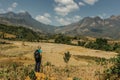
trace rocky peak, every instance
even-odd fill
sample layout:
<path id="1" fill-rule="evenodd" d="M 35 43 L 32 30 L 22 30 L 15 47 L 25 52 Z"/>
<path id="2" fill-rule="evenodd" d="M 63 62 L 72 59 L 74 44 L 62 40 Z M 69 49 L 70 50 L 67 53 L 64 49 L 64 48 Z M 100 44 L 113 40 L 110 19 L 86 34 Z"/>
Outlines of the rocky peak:
<path id="1" fill-rule="evenodd" d="M 22 17 L 26 17 L 31 18 L 31 15 L 26 11 L 24 12 L 22 12 L 18 13 L 18 16 Z"/>

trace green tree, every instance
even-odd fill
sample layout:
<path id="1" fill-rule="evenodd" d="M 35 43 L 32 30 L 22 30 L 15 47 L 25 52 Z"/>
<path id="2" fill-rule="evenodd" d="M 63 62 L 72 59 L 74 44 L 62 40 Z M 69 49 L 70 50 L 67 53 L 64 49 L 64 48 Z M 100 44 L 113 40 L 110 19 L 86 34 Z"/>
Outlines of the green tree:
<path id="1" fill-rule="evenodd" d="M 64 35 L 61 34 L 59 35 L 55 38 L 55 43 L 59 43 L 66 44 L 71 44 L 71 39 L 68 37 Z"/>
<path id="2" fill-rule="evenodd" d="M 26 39 L 29 41 L 34 41 L 35 39 L 34 33 L 33 35 L 31 32 L 28 32 L 26 36 Z"/>
<path id="3" fill-rule="evenodd" d="M 84 46 L 86 42 L 80 41 L 78 41 L 78 46 Z"/>
<path id="4" fill-rule="evenodd" d="M 106 45 L 108 43 L 107 39 L 97 38 L 96 41 L 97 44 L 100 45 Z"/>

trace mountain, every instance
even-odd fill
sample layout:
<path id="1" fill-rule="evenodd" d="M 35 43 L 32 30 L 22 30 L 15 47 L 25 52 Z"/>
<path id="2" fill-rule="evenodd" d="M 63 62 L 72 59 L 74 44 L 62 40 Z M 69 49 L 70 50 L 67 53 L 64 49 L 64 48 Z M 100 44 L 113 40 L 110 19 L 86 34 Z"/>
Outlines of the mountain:
<path id="1" fill-rule="evenodd" d="M 60 27 L 55 30 L 56 33 L 62 33 L 68 35 L 81 35 L 85 36 L 98 37 L 110 38 L 115 39 L 120 39 L 120 16 L 114 16 L 114 15 L 106 19 L 102 19 L 99 17 L 98 16 L 93 18 L 94 17 L 86 17 L 79 21 L 75 23 L 65 26 Z"/>
<path id="2" fill-rule="evenodd" d="M 33 18 L 32 17 L 28 12 L 15 13 L 13 12 L 7 12 L 9 13 L 0 14 L 0 24 L 10 25 L 15 26 L 21 26 L 31 29 L 35 31 L 38 31 L 42 33 L 62 33 L 68 35 L 74 35 L 72 36 L 80 35 L 85 36 L 98 37 L 109 38 L 116 39 L 120 39 L 120 15 L 117 16 L 113 15 L 110 17 L 105 19 L 101 19 L 101 18 L 97 16 L 95 17 L 86 17 L 79 21 L 75 23 L 70 24 L 65 26 L 56 27 L 56 26 L 47 25 L 37 21 Z"/>
<path id="3" fill-rule="evenodd" d="M 21 26 L 29 28 L 34 30 L 37 31 L 45 33 L 50 33 L 54 32 L 55 26 L 47 25 L 37 21 L 34 19 L 32 17 L 28 12 L 15 13 L 13 12 L 7 12 L 9 13 L 0 14 L 0 24 L 4 24 L 16 26 Z"/>

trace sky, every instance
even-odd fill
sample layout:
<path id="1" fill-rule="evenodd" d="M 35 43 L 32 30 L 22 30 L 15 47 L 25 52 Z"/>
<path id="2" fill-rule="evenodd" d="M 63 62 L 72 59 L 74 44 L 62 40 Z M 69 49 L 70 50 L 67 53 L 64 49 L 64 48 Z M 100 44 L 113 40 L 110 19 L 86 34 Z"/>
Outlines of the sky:
<path id="1" fill-rule="evenodd" d="M 40 22 L 47 24 L 58 26 L 67 25 L 78 21 L 84 18 L 85 17 L 93 17 L 98 16 L 102 18 L 107 18 L 113 15 L 120 15 L 120 0 L 0 0 L 0 13 L 4 13 L 9 12 L 11 11 L 16 13 L 23 12 L 23 13 L 27 11 L 28 12 L 30 13 L 33 18 Z"/>

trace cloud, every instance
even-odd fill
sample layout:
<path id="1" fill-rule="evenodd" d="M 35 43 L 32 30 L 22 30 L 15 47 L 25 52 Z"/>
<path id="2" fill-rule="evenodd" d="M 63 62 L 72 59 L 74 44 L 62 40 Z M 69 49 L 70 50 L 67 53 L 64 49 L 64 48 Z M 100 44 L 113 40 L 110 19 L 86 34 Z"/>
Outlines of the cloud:
<path id="1" fill-rule="evenodd" d="M 103 14 L 97 15 L 103 19 L 107 18 L 108 17 L 106 13 L 101 13 Z"/>
<path id="2" fill-rule="evenodd" d="M 97 2 L 99 1 L 97 0 L 83 0 L 84 2 L 90 5 L 93 5 Z"/>
<path id="3" fill-rule="evenodd" d="M 84 6 L 86 5 L 82 2 L 79 2 L 79 6 Z"/>
<path id="4" fill-rule="evenodd" d="M 13 4 L 9 7 L 8 6 L 7 12 L 12 11 L 17 7 L 18 3 L 14 2 L 15 3 L 11 3 Z"/>
<path id="5" fill-rule="evenodd" d="M 66 25 L 70 24 L 69 20 L 65 20 L 64 18 L 60 18 L 56 16 L 55 18 L 57 22 L 61 25 Z"/>
<path id="6" fill-rule="evenodd" d="M 49 13 L 45 13 L 44 15 L 45 17 L 49 17 L 50 19 L 51 15 Z"/>
<path id="7" fill-rule="evenodd" d="M 35 17 L 36 20 L 43 23 L 48 24 L 50 24 L 52 22 L 49 18 L 51 17 L 49 13 L 44 13 L 44 15 L 39 15 Z"/>
<path id="8" fill-rule="evenodd" d="M 73 22 L 76 22 L 80 20 L 81 18 L 82 20 L 81 16 L 75 15 L 73 18 Z"/>
<path id="9" fill-rule="evenodd" d="M 19 10 L 18 12 L 21 13 L 25 13 L 27 11 L 23 10 Z"/>
<path id="10" fill-rule="evenodd" d="M 15 2 L 13 3 L 6 9 L 0 9 L 0 13 L 5 13 L 11 11 L 15 11 L 13 10 L 17 7 L 18 3 Z"/>
<path id="11" fill-rule="evenodd" d="M 79 9 L 79 8 L 78 4 L 73 1 L 75 0 L 54 0 L 57 4 L 57 6 L 55 6 L 54 11 L 59 15 L 64 16 L 68 15 L 68 13 L 72 12 L 78 9 Z"/>
<path id="12" fill-rule="evenodd" d="M 5 10 L 4 9 L 0 9 L 0 13 L 5 13 Z"/>
<path id="13" fill-rule="evenodd" d="M 12 7 L 8 7 L 7 11 L 10 12 L 8 11 L 13 11 L 13 8 Z"/>
<path id="14" fill-rule="evenodd" d="M 65 18 L 56 16 L 55 19 L 60 25 L 66 25 L 79 21 L 81 18 L 81 16 L 76 15 L 70 18 L 68 17 Z"/>
<path id="15" fill-rule="evenodd" d="M 13 8 L 16 8 L 18 4 L 19 3 L 14 2 L 12 5 Z"/>

